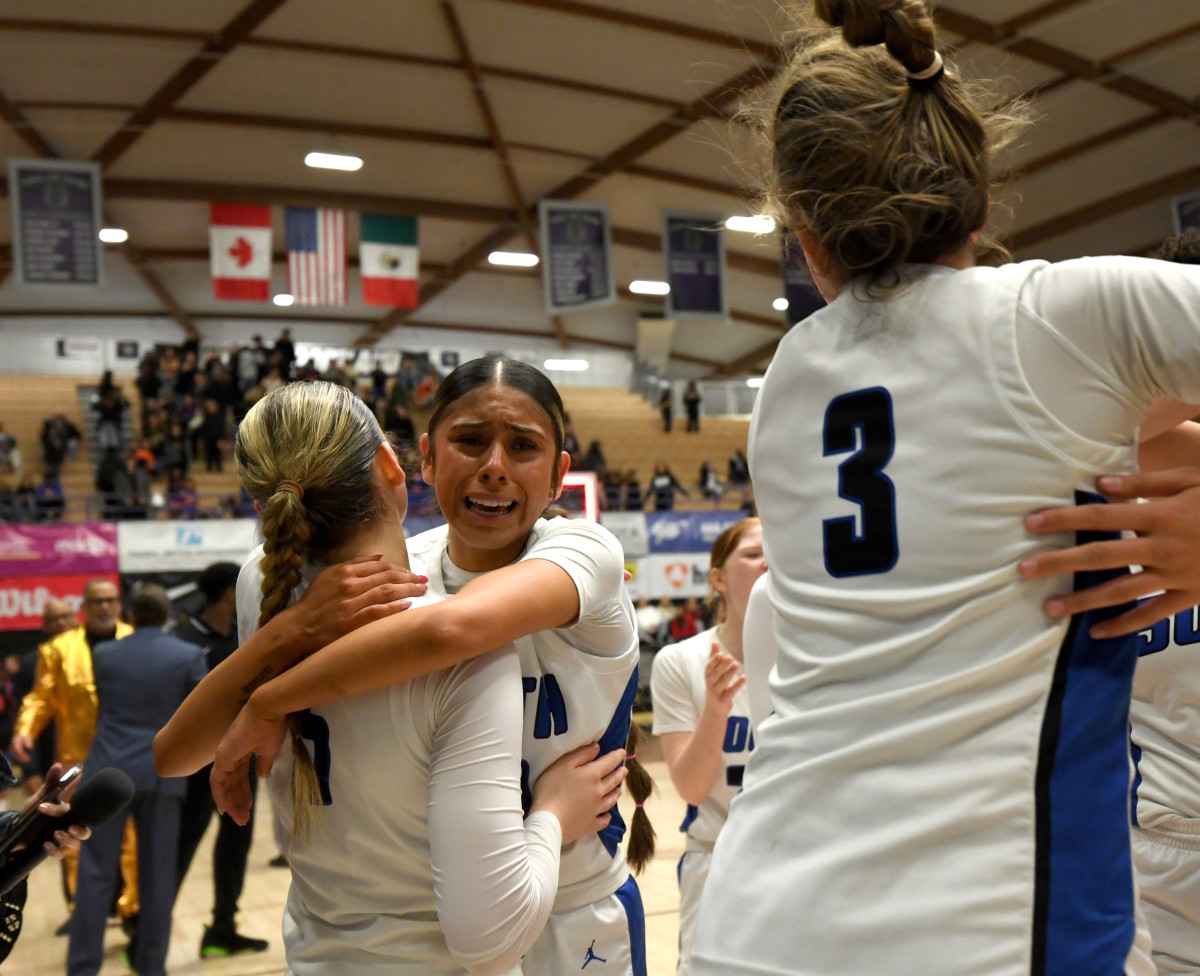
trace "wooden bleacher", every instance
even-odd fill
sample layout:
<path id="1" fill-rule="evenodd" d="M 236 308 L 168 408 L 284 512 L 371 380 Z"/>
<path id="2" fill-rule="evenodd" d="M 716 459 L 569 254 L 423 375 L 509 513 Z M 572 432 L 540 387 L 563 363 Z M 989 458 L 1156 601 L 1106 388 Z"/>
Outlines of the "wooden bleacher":
<path id="1" fill-rule="evenodd" d="M 701 464 L 707 460 L 713 465 L 722 481 L 726 480 L 728 461 L 736 450 L 746 451 L 749 424 L 746 418 L 701 416 L 699 433 L 685 433 L 686 418 L 681 408 L 677 408 L 672 433 L 664 433 L 658 408 L 636 394 L 620 388 L 568 387 L 559 389 L 582 449 L 585 453 L 592 440 L 599 440 L 610 470 L 635 470 L 644 493 L 658 461 L 665 462 L 676 478 L 692 494 L 676 497 L 676 507 L 682 509 L 739 508 L 744 500 L 740 491 L 727 491 L 718 506 L 703 498 L 697 486 Z"/>

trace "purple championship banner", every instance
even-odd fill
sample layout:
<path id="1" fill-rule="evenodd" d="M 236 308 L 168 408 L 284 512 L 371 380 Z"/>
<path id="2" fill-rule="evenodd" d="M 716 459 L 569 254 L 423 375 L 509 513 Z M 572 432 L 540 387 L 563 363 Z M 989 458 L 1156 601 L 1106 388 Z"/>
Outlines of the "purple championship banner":
<path id="1" fill-rule="evenodd" d="M 781 259 L 784 296 L 788 303 L 784 314 L 789 328 L 824 306 L 826 302 L 819 293 L 808 270 L 802 250 L 791 235 L 785 231 L 781 237 Z"/>
<path id="2" fill-rule="evenodd" d="M 1200 192 L 1176 198 L 1172 202 L 1172 207 L 1176 234 L 1181 234 L 1190 228 L 1200 231 Z"/>
<path id="3" fill-rule="evenodd" d="M 670 290 L 666 299 L 666 317 L 682 316 L 728 318 L 728 302 L 724 279 L 724 240 L 721 215 L 717 214 L 684 213 L 663 211 L 663 235 L 664 261 Z"/>
<path id="4" fill-rule="evenodd" d="M 101 178 L 99 165 L 91 162 L 21 159 L 10 159 L 8 169 L 13 228 L 13 263 L 16 282 L 20 285 L 79 285 L 98 286 L 104 283 L 102 256 L 98 235 L 101 225 Z"/>
<path id="5" fill-rule="evenodd" d="M 0 524 L 0 576 L 11 578 L 73 574 L 105 574 L 118 572 L 117 526 L 113 523 L 84 523 L 56 525 L 14 525 Z"/>
<path id="6" fill-rule="evenodd" d="M 617 298 L 612 270 L 610 225 L 606 205 L 595 203 L 579 203 L 557 200 L 542 200 L 539 204 L 544 295 L 546 314 L 551 315 L 614 304 Z"/>

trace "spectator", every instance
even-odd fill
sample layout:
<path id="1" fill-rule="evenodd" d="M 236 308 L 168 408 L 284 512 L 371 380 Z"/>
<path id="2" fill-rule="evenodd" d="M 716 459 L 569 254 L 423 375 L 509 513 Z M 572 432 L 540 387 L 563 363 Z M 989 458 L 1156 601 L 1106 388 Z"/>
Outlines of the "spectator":
<path id="1" fill-rule="evenodd" d="M 121 639 L 98 642 L 92 651 L 97 720 L 85 767 L 84 782 L 101 768 L 118 767 L 133 780 L 135 791 L 129 810 L 135 823 L 139 853 L 137 875 L 141 906 L 136 939 L 130 951 L 130 967 L 142 976 L 164 976 L 174 900 L 180 814 L 185 783 L 181 778 L 163 779 L 155 773 L 151 748 L 153 737 L 205 674 L 201 649 L 162 632 L 169 615 L 169 600 L 163 587 L 147 584 L 136 591 L 131 604 L 135 633 Z M 119 817 L 96 829 L 79 855 L 78 894 L 68 949 L 68 972 L 74 976 L 96 976 L 103 962 L 105 926 L 115 889 L 124 825 Z"/>
<path id="2" fill-rule="evenodd" d="M 107 371 L 102 378 L 100 388 L 92 407 L 97 417 L 96 432 L 96 446 L 101 450 L 111 448 L 121 451 L 124 446 L 124 418 L 128 402 L 120 388 L 113 381 L 111 371 Z"/>
<path id="3" fill-rule="evenodd" d="M 662 646 L 662 640 L 666 621 L 661 606 L 651 603 L 648 598 L 643 597 L 637 601 L 635 612 L 638 626 L 639 640 L 644 647 L 655 650 Z"/>
<path id="4" fill-rule="evenodd" d="M 183 396 L 197 396 L 197 360 L 194 353 L 188 352 L 181 355 L 181 364 L 175 378 L 175 395 L 177 399 Z"/>
<path id="5" fill-rule="evenodd" d="M 278 368 L 281 379 L 285 379 L 290 376 L 292 367 L 296 360 L 296 352 L 289 328 L 284 328 L 275 344 L 273 352 L 279 356 Z"/>
<path id="6" fill-rule="evenodd" d="M 61 521 L 66 509 L 63 487 L 57 476 L 47 471 L 42 481 L 35 490 L 35 498 L 36 520 L 40 522 L 53 521 Z"/>
<path id="7" fill-rule="evenodd" d="M 57 478 L 62 466 L 68 455 L 74 455 L 81 437 L 80 431 L 61 411 L 44 421 L 40 437 L 45 470 L 48 475 Z"/>
<path id="8" fill-rule="evenodd" d="M 750 483 L 750 474 L 747 459 L 743 451 L 739 449 L 728 460 L 728 484 L 731 489 L 744 491 Z"/>
<path id="9" fill-rule="evenodd" d="M 629 511 L 639 511 L 643 509 L 645 502 L 636 470 L 631 469 L 626 474 L 624 480 L 624 490 L 623 509 Z"/>
<path id="10" fill-rule="evenodd" d="M 606 457 L 602 451 L 599 440 L 593 440 L 590 444 L 588 449 L 582 460 L 582 465 L 583 469 L 595 472 L 602 476 L 607 469 Z"/>
<path id="11" fill-rule="evenodd" d="M 159 398 L 162 388 L 162 381 L 159 374 L 159 364 L 155 352 L 151 351 L 145 354 L 139 363 L 138 374 L 135 380 L 135 385 L 139 394 L 139 401 L 141 425 L 143 432 L 150 412 L 158 406 Z"/>
<path id="12" fill-rule="evenodd" d="M 376 358 L 371 375 L 372 389 L 371 399 L 374 404 L 381 400 L 387 401 L 388 391 L 388 375 L 382 366 L 382 361 Z"/>
<path id="13" fill-rule="evenodd" d="M 703 613 L 699 601 L 693 597 L 688 597 L 681 611 L 670 620 L 669 627 L 670 637 L 674 643 L 696 635 L 704 627 Z"/>
<path id="14" fill-rule="evenodd" d="M 179 358 L 173 347 L 167 347 L 162 352 L 158 360 L 158 376 L 160 383 L 159 397 L 168 407 L 177 401 L 177 386 L 181 365 Z"/>
<path id="15" fill-rule="evenodd" d="M 436 366 L 432 363 L 428 363 L 425 372 L 417 386 L 415 393 L 415 405 L 418 410 L 427 410 L 430 406 L 440 384 L 441 379 Z"/>
<path id="16" fill-rule="evenodd" d="M 167 435 L 162 442 L 161 448 L 157 455 L 157 463 L 154 469 L 158 472 L 169 472 L 173 469 L 178 469 L 185 476 L 191 471 L 192 456 L 190 443 L 182 424 L 176 420 L 171 422 Z"/>
<path id="17" fill-rule="evenodd" d="M 606 471 L 603 476 L 603 500 L 604 508 L 609 511 L 622 511 L 624 498 L 624 477 L 620 471 Z"/>
<path id="18" fill-rule="evenodd" d="M 114 510 L 120 513 L 119 517 L 125 519 L 145 519 L 149 517 L 151 487 L 148 464 L 143 458 L 132 452 L 126 457 L 124 464 L 114 475 Z"/>
<path id="19" fill-rule="evenodd" d="M 395 405 L 402 405 L 411 411 L 415 405 L 415 392 L 421 380 L 421 372 L 414 358 L 407 354 L 402 354 L 400 362 L 390 396 L 389 402 Z"/>
<path id="20" fill-rule="evenodd" d="M 12 521 L 29 523 L 34 521 L 36 510 L 36 489 L 30 476 L 25 475 L 20 480 L 12 495 L 11 508 L 13 515 Z"/>
<path id="21" fill-rule="evenodd" d="M 580 469 L 582 462 L 580 444 L 577 436 L 574 431 L 569 414 L 564 413 L 564 429 L 563 450 L 567 452 L 571 459 L 570 466 L 571 470 Z"/>
<path id="22" fill-rule="evenodd" d="M 715 503 L 719 502 L 725 491 L 725 485 L 719 478 L 713 465 L 706 459 L 701 465 L 698 484 L 702 495 Z"/>
<path id="23" fill-rule="evenodd" d="M 165 500 L 166 510 L 170 518 L 181 519 L 196 519 L 199 514 L 197 493 L 193 482 L 178 468 L 173 468 L 169 474 Z"/>
<path id="24" fill-rule="evenodd" d="M 4 425 L 0 424 L 0 475 L 20 475 L 20 453 L 15 436 L 11 433 L 3 430 Z"/>
<path id="25" fill-rule="evenodd" d="M 117 473 L 122 469 L 122 461 L 117 450 L 110 448 L 104 450 L 97 464 L 94 479 L 94 488 L 97 495 L 100 518 L 109 520 L 119 518 L 121 505 L 117 490 Z"/>
<path id="26" fill-rule="evenodd" d="M 242 952 L 261 952 L 268 948 L 267 941 L 243 936 L 236 931 L 235 916 L 244 881 L 253 832 L 254 810 L 252 806 L 249 822 L 241 826 L 227 815 L 219 816 L 216 842 L 213 850 L 212 871 L 215 898 L 212 925 L 205 930 L 199 950 L 202 958 L 225 956 Z M 197 580 L 197 587 L 205 599 L 204 609 L 174 630 L 175 637 L 201 647 L 206 671 L 216 667 L 238 647 L 236 619 L 236 590 L 239 568 L 237 563 L 219 562 L 206 567 Z M 209 786 L 210 765 L 188 777 L 181 818 L 175 892 L 184 880 L 201 839 L 216 810 Z M 258 780 L 251 771 L 252 790 Z"/>
<path id="27" fill-rule="evenodd" d="M 686 432 L 699 432 L 700 428 L 699 420 L 700 414 L 700 407 L 702 399 L 697 388 L 695 380 L 688 382 L 683 398 L 687 418 L 686 427 Z"/>
<path id="28" fill-rule="evenodd" d="M 198 332 L 194 326 L 190 325 L 184 325 L 184 340 L 180 347 L 180 353 L 185 361 L 190 353 L 194 363 L 198 361 L 200 356 L 200 337 Z"/>
<path id="29" fill-rule="evenodd" d="M 399 453 L 415 446 L 417 438 L 414 425 L 408 410 L 403 404 L 389 404 L 385 407 L 381 421 L 382 428 L 393 438 L 393 445 Z"/>
<path id="30" fill-rule="evenodd" d="M 268 370 L 268 366 L 270 354 L 265 345 L 261 335 L 256 335 L 252 337 L 252 345 L 251 349 L 257 369 L 256 370 L 255 385 L 263 380 Z"/>
<path id="31" fill-rule="evenodd" d="M 221 442 L 226 436 L 226 422 L 222 407 L 215 399 L 204 399 L 202 419 L 199 428 L 199 436 L 204 445 L 206 471 L 220 472 L 222 468 Z"/>
<path id="32" fill-rule="evenodd" d="M 675 495 L 676 489 L 686 495 L 690 495 L 689 491 L 681 485 L 670 471 L 665 462 L 660 461 L 656 464 L 653 476 L 648 485 L 648 492 L 653 498 L 655 511 L 667 511 L 673 509 L 675 502 Z"/>

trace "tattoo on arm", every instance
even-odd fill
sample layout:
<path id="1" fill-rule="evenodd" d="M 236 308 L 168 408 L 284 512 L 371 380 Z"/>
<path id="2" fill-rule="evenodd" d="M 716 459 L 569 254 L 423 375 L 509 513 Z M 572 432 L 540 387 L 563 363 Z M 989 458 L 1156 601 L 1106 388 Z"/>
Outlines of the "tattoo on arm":
<path id="1" fill-rule="evenodd" d="M 273 672 L 273 668 L 268 664 L 246 684 L 241 688 L 241 696 L 238 701 L 239 707 L 244 706 L 248 701 L 252 693 L 269 679 Z"/>

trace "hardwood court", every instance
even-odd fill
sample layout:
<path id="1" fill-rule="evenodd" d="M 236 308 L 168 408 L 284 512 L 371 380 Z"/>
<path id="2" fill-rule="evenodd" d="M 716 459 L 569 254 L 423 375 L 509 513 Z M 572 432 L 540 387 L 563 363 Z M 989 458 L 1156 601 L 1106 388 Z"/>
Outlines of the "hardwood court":
<path id="1" fill-rule="evenodd" d="M 198 950 L 203 928 L 209 923 L 212 904 L 211 864 L 214 829 L 210 827 L 177 900 L 167 967 L 171 976 L 270 976 L 286 972 L 280 928 L 281 913 L 288 887 L 289 871 L 267 866 L 276 853 L 268 816 L 259 816 L 238 918 L 239 930 L 248 935 L 270 939 L 271 947 L 266 953 L 241 955 L 221 960 L 200 960 Z M 652 759 L 645 763 L 658 787 L 646 806 L 658 833 L 658 854 L 639 881 L 646 911 L 648 969 L 650 976 L 669 976 L 675 972 L 678 931 L 678 895 L 675 866 L 683 851 L 683 835 L 677 830 L 687 807 L 672 787 L 664 762 Z M 67 939 L 53 934 L 66 915 L 57 866 L 46 863 L 31 876 L 24 928 L 12 953 L 3 966 L 3 976 L 46 976 L 65 972 Z M 130 971 L 121 957 L 126 940 L 115 923 L 110 924 L 106 940 L 106 955 L 100 976 L 128 976 Z M 657 742 L 652 740 L 639 748 L 642 756 L 657 754 Z M 626 795 L 620 803 L 627 820 L 631 802 Z M 265 802 L 265 793 L 260 788 L 259 799 Z"/>

